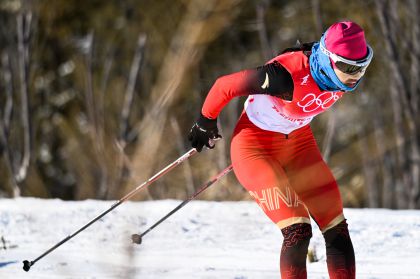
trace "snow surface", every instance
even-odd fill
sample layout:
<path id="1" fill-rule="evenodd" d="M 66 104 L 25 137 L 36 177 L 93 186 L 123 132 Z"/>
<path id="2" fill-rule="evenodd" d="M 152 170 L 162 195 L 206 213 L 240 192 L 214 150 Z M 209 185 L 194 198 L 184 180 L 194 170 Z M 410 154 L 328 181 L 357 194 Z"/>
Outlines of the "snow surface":
<path id="1" fill-rule="evenodd" d="M 168 278 L 174 279 L 203 278 L 261 279 L 279 278 L 279 254 L 282 238 L 280 230 L 272 224 L 254 202 L 215 202 L 193 201 L 145 236 L 141 245 L 131 244 L 131 234 L 142 232 L 181 202 L 173 200 L 142 202 L 125 202 L 100 220 L 40 260 L 26 273 L 22 268 L 22 260 L 33 260 L 66 237 L 112 206 L 113 202 L 91 200 L 76 202 L 66 202 L 59 200 L 46 200 L 30 198 L 0 199 L 0 278 L 139 278 L 143 279 Z M 398 211 L 379 209 L 345 209 L 355 250 L 357 263 L 357 278 L 420 278 L 420 211 Z M 314 234 L 310 247 L 316 251 L 318 262 L 308 263 L 308 278 L 328 278 L 326 267 L 323 237 L 314 223 Z"/>

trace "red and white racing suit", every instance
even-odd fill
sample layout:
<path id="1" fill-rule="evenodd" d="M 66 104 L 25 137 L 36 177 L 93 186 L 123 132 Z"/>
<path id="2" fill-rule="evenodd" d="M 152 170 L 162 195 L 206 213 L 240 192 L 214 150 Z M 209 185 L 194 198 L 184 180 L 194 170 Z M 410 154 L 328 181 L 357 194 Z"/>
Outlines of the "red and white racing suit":
<path id="1" fill-rule="evenodd" d="M 249 192 L 270 219 L 282 229 L 295 223 L 310 223 L 310 215 L 324 232 L 344 220 L 342 202 L 337 184 L 329 168 L 323 160 L 309 125 L 314 116 L 331 107 L 345 92 L 322 91 L 311 76 L 308 57 L 300 50 L 279 55 L 267 63 L 280 65 L 286 69 L 293 81 L 293 95 L 288 101 L 279 97 L 258 93 L 256 87 L 249 85 L 249 80 L 255 80 L 253 71 L 247 70 L 219 78 L 210 91 L 203 105 L 202 113 L 205 117 L 215 119 L 223 108 L 233 97 L 248 95 L 245 105 L 245 109 L 236 126 L 231 144 L 231 157 L 235 173 L 239 181 Z M 275 81 L 266 73 L 260 80 L 259 86 L 263 89 L 269 88 Z"/>

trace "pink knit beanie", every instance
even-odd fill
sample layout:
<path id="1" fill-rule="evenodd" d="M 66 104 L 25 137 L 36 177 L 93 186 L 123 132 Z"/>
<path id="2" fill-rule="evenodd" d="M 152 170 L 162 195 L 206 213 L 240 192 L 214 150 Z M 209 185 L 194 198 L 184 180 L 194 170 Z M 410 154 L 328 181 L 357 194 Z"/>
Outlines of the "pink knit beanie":
<path id="1" fill-rule="evenodd" d="M 328 50 L 338 55 L 351 60 L 358 60 L 363 58 L 367 55 L 368 51 L 367 44 L 365 38 L 363 29 L 357 24 L 353 22 L 349 21 L 342 21 L 334 24 L 329 27 L 325 35 L 325 45 Z"/>

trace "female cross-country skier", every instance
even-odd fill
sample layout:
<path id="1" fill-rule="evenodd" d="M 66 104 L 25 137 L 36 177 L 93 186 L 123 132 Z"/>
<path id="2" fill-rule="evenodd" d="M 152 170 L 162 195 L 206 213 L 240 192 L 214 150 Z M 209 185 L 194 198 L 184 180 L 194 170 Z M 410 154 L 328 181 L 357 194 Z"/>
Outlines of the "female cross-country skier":
<path id="1" fill-rule="evenodd" d="M 239 181 L 256 201 L 268 217 L 280 228 L 284 238 L 280 258 L 280 270 L 282 278 L 307 278 L 306 259 L 310 239 L 312 235 L 310 217 L 316 222 L 323 234 L 326 244 L 327 265 L 330 278 L 355 278 L 355 258 L 338 186 L 329 168 L 321 156 L 309 124 L 314 117 L 329 108 L 346 93 L 356 89 L 373 57 L 373 51 L 366 42 L 363 29 L 352 21 L 343 21 L 331 25 L 322 36 L 319 42 L 303 44 L 299 47 L 288 49 L 262 66 L 255 69 L 245 70 L 218 78 L 205 99 L 200 116 L 191 129 L 188 137 L 194 147 L 200 152 L 204 146 L 213 148 L 215 139 L 220 138 L 217 126 L 217 118 L 223 107 L 233 98 L 239 96 L 248 96 L 242 113 L 234 130 L 231 145 L 231 158 L 235 174 Z"/>

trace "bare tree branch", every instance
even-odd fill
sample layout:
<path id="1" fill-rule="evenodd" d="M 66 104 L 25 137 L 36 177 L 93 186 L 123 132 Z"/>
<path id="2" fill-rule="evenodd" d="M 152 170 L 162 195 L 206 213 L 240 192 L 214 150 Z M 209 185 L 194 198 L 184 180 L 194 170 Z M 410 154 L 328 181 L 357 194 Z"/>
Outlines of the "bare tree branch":
<path id="1" fill-rule="evenodd" d="M 268 9 L 270 4 L 270 0 L 261 0 L 263 1 L 258 1 L 256 5 L 256 14 L 257 18 L 256 21 L 259 38 L 260 43 L 261 45 L 261 49 L 265 60 L 269 60 L 273 57 L 274 53 L 270 45 L 266 26 L 265 17 L 267 10 Z"/>
<path id="2" fill-rule="evenodd" d="M 410 73 L 410 85 L 409 87 L 414 111 L 417 115 L 419 112 L 420 100 L 419 96 L 420 92 L 420 78 L 419 80 L 420 72 L 420 18 L 419 20 L 420 6 L 417 0 L 410 0 L 408 4 L 408 10 L 410 19 L 412 24 L 410 24 L 411 30 L 411 36 L 408 41 L 412 44 L 409 50 L 410 64 L 411 62 Z"/>
<path id="3" fill-rule="evenodd" d="M 106 161 L 104 158 L 105 153 L 104 138 L 104 132 L 103 127 L 100 126 L 100 109 L 98 108 L 98 104 L 95 100 L 93 81 L 93 56 L 94 34 L 92 30 L 87 36 L 84 41 L 84 50 L 86 66 L 86 89 L 85 100 L 89 123 L 89 130 L 91 138 L 91 143 L 95 151 L 96 162 L 99 168 L 99 185 L 97 189 L 97 198 L 105 198 L 108 190 L 108 179 Z M 102 98 L 103 93 L 102 91 L 99 99 Z"/>
<path id="4" fill-rule="evenodd" d="M 96 134 L 98 133 L 97 128 L 98 127 L 97 123 L 95 102 L 93 88 L 93 46 L 94 34 L 92 30 L 83 40 L 83 49 L 85 58 L 86 66 L 86 86 L 85 103 L 87 114 L 89 121 L 92 125 L 90 127 L 94 129 L 94 133 Z"/>
<path id="5" fill-rule="evenodd" d="M 12 158 L 10 148 L 9 148 L 6 134 L 4 124 L 2 120 L 0 120 L 0 157 L 2 154 L 4 155 L 6 167 L 9 174 L 11 187 L 10 191 L 12 197 L 16 197 L 20 196 L 20 189 L 16 180 L 16 175 L 15 177 L 14 172 Z"/>
<path id="6" fill-rule="evenodd" d="M 387 53 L 388 53 L 390 69 L 396 84 L 397 90 L 401 91 L 400 96 L 401 94 L 400 100 L 407 109 L 402 112 L 409 118 L 413 115 L 413 109 L 411 104 L 407 101 L 408 93 L 408 83 L 403 73 L 405 72 L 401 64 L 401 55 L 398 50 L 398 40 L 397 36 L 400 30 L 395 26 L 398 25 L 398 18 L 394 11 L 389 11 L 393 9 L 387 6 L 387 2 L 384 0 L 376 0 L 375 3 L 377 7 L 377 12 L 381 25 L 381 30 L 385 37 L 385 45 Z M 390 1 L 392 5 L 397 5 L 397 1 Z"/>
<path id="7" fill-rule="evenodd" d="M 4 110 L 3 118 L 4 128 L 7 136 L 9 130 L 12 116 L 14 103 L 13 100 L 13 90 L 14 92 L 13 84 L 11 66 L 9 56 L 9 54 L 5 52 L 2 56 L 3 77 L 5 86 L 6 100 Z"/>
<path id="8" fill-rule="evenodd" d="M 134 92 L 137 81 L 138 73 L 139 73 L 142 62 L 143 55 L 146 42 L 146 34 L 141 34 L 138 38 L 135 52 L 126 89 L 124 103 L 121 114 L 120 123 L 120 134 L 119 138 L 122 142 L 122 145 L 125 146 L 126 140 L 127 135 L 129 127 L 129 117 L 134 97 Z"/>
<path id="9" fill-rule="evenodd" d="M 23 131 L 23 155 L 22 160 L 16 174 L 16 180 L 19 182 L 23 181 L 26 177 L 28 168 L 30 163 L 32 142 L 31 135 L 31 124 L 29 120 L 29 100 L 28 96 L 29 86 L 29 43 L 31 31 L 32 12 L 26 12 L 24 13 L 19 13 L 17 17 L 18 50 L 19 73 L 21 88 L 20 87 L 21 96 L 21 119 Z"/>
<path id="10" fill-rule="evenodd" d="M 107 51 L 106 52 L 105 62 L 104 63 L 102 77 L 100 85 L 100 103 L 98 107 L 99 107 L 100 111 L 99 116 L 100 114 L 100 118 L 99 120 L 101 129 L 105 131 L 105 117 L 104 110 L 105 112 L 104 101 L 105 95 L 106 93 L 112 67 L 114 60 L 114 50 L 112 46 L 109 46 Z"/>

